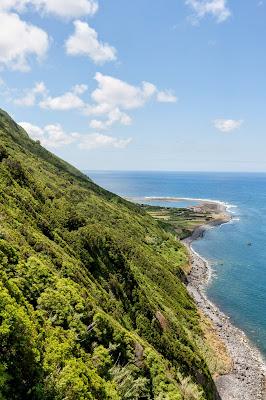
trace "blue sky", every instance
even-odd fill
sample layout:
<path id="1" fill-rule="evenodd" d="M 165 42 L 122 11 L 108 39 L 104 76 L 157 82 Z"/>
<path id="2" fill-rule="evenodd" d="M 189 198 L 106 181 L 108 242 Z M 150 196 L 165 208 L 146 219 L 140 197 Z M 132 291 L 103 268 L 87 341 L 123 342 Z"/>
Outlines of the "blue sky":
<path id="1" fill-rule="evenodd" d="M 266 171 L 266 115 L 265 111 L 266 97 L 266 4 L 258 0 L 137 0 L 133 1 L 117 0 L 0 0 L 0 95 L 1 107 L 9 112 L 28 132 L 33 138 L 41 141 L 45 147 L 82 169 L 131 170 Z"/>

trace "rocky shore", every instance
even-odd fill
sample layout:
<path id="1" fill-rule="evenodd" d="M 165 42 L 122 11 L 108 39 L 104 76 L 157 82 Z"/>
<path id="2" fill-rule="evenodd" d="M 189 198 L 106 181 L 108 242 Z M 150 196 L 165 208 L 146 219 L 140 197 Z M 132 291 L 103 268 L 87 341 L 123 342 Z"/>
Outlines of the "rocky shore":
<path id="1" fill-rule="evenodd" d="M 187 247 L 190 253 L 191 259 L 191 271 L 188 277 L 188 290 L 194 299 L 198 306 L 212 322 L 219 336 L 224 343 L 231 357 L 233 366 L 230 373 L 216 379 L 217 388 L 222 400 L 266 400 L 266 368 L 265 363 L 259 351 L 250 343 L 245 334 L 231 323 L 229 317 L 220 311 L 206 296 L 205 292 L 206 286 L 211 275 L 211 270 L 207 262 L 194 251 L 192 247 L 193 241 L 198 239 L 204 235 L 204 232 L 212 226 L 229 222 L 231 217 L 226 211 L 226 207 L 217 202 L 215 207 L 212 202 L 211 208 L 213 206 L 217 216 L 209 225 L 198 227 L 190 238 L 185 239 L 183 242 Z M 207 206 L 205 202 L 201 207 Z"/>

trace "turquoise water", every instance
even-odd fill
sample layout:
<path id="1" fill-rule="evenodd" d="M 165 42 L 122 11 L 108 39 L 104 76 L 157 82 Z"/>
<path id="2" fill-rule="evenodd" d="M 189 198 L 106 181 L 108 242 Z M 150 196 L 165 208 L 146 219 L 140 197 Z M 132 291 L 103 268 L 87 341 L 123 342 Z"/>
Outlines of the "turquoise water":
<path id="1" fill-rule="evenodd" d="M 214 273 L 208 288 L 208 296 L 214 302 L 228 315 L 237 326 L 244 330 L 251 340 L 262 352 L 266 357 L 266 174 L 207 173 L 144 172 L 88 172 L 89 176 L 98 184 L 120 195 L 138 198 L 147 196 L 162 197 L 186 197 L 220 200 L 235 206 L 230 209 L 233 213 L 234 218 L 231 223 L 209 230 L 203 239 L 194 243 L 193 248 L 210 262 Z M 157 200 L 156 204 L 168 206 L 186 206 L 188 202 L 172 203 Z"/>

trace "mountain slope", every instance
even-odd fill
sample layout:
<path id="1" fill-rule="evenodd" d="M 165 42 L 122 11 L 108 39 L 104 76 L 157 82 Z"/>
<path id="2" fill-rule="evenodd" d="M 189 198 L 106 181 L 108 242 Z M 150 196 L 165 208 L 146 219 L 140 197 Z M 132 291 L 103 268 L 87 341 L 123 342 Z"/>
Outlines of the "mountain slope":
<path id="1" fill-rule="evenodd" d="M 0 342 L 0 399 L 210 399 L 218 398 L 204 355 L 208 346 L 205 342 L 198 312 L 183 283 L 184 275 L 183 269 L 188 263 L 187 253 L 181 244 L 140 208 L 102 189 L 73 167 L 53 155 L 36 143 L 5 113 L 0 110 Z"/>

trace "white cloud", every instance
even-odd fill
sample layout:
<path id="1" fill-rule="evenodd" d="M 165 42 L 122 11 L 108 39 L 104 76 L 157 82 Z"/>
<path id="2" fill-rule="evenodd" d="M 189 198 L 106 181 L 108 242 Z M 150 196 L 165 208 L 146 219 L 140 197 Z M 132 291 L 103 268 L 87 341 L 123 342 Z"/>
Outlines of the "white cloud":
<path id="1" fill-rule="evenodd" d="M 43 94 L 47 92 L 47 90 L 44 83 L 43 82 L 39 82 L 37 83 L 36 83 L 33 90 L 35 94 Z"/>
<path id="2" fill-rule="evenodd" d="M 73 93 L 77 95 L 81 95 L 85 93 L 88 89 L 88 86 L 84 84 L 79 84 L 75 85 L 72 89 Z"/>
<path id="3" fill-rule="evenodd" d="M 32 139 L 40 141 L 43 146 L 50 148 L 57 148 L 61 147 L 72 144 L 71 145 L 75 144 L 81 149 L 85 149 L 89 150 L 106 147 L 123 149 L 123 148 L 127 147 L 132 140 L 131 138 L 125 139 L 113 137 L 108 135 L 104 135 L 99 133 L 83 134 L 75 132 L 70 133 L 66 133 L 60 124 L 53 124 L 47 125 L 42 128 L 38 126 L 32 124 L 28 122 L 21 122 L 18 124 L 25 129 Z"/>
<path id="4" fill-rule="evenodd" d="M 30 56 L 34 56 L 40 59 L 44 57 L 48 49 L 49 42 L 47 33 L 41 29 L 22 20 L 17 14 L 0 12 L 0 24 L 1 28 L 0 33 L 0 65 L 10 68 L 14 70 L 26 71 L 30 70 L 29 61 Z"/>
<path id="5" fill-rule="evenodd" d="M 20 12 L 25 11 L 25 9 L 29 2 L 28 0 L 1 0 L 0 5 L 0 11 L 15 11 Z"/>
<path id="6" fill-rule="evenodd" d="M 100 130 L 104 130 L 109 128 L 116 123 L 119 123 L 126 126 L 131 125 L 132 121 L 131 117 L 125 113 L 120 111 L 119 108 L 115 108 L 114 110 L 110 111 L 107 115 L 107 120 L 102 121 L 104 120 L 93 119 L 90 123 L 90 127 L 93 129 Z"/>
<path id="7" fill-rule="evenodd" d="M 0 5 L 0 10 L 21 12 L 25 11 L 30 7 L 42 13 L 51 14 L 63 18 L 72 19 L 77 18 L 88 15 L 91 16 L 97 12 L 98 8 L 98 2 L 95 0 L 1 0 Z"/>
<path id="8" fill-rule="evenodd" d="M 84 135 L 81 140 L 79 144 L 79 147 L 83 149 L 94 149 L 104 147 L 112 147 L 122 149 L 128 146 L 132 140 L 132 138 L 124 139 L 117 138 L 107 135 L 105 135 L 97 133 L 93 133 L 93 134 Z"/>
<path id="9" fill-rule="evenodd" d="M 214 124 L 215 128 L 222 132 L 227 133 L 231 132 L 239 128 L 240 128 L 244 121 L 242 120 L 224 119 L 216 119 L 214 122 Z"/>
<path id="10" fill-rule="evenodd" d="M 68 38 L 65 44 L 67 55 L 77 56 L 82 55 L 90 58 L 97 64 L 102 64 L 108 61 L 112 61 L 116 60 L 116 49 L 107 43 L 100 42 L 98 39 L 98 33 L 85 22 L 84 22 L 78 20 L 74 22 L 75 30 L 74 34 Z"/>
<path id="11" fill-rule="evenodd" d="M 27 122 L 20 122 L 19 125 L 29 134 L 31 138 L 35 140 L 39 140 L 43 138 L 44 136 L 44 130 L 37 126 Z"/>
<path id="12" fill-rule="evenodd" d="M 89 15 L 93 15 L 97 12 L 98 8 L 98 2 L 93 0 L 36 0 L 32 3 L 36 3 L 37 7 L 41 8 L 44 12 L 56 15 L 60 17 L 67 18 L 78 18 L 82 16 Z"/>
<path id="13" fill-rule="evenodd" d="M 32 106 L 38 101 L 39 108 L 57 111 L 64 111 L 77 110 L 81 112 L 85 115 L 91 117 L 90 127 L 95 130 L 107 130 L 117 123 L 126 126 L 132 124 L 132 119 L 128 111 L 142 107 L 149 101 L 153 100 L 159 102 L 171 103 L 178 100 L 171 90 L 159 91 L 154 84 L 147 82 L 143 82 L 138 86 L 131 85 L 119 79 L 99 73 L 97 73 L 95 79 L 98 85 L 96 89 L 91 94 L 92 103 L 90 104 L 81 96 L 88 91 L 88 86 L 84 84 L 78 84 L 73 86 L 71 90 L 61 95 L 55 97 L 51 96 L 43 83 L 36 84 L 34 88 L 25 92 L 24 96 L 14 101 L 17 105 Z M 42 99 L 37 99 L 42 95 Z"/>
<path id="14" fill-rule="evenodd" d="M 24 89 L 21 96 L 15 99 L 12 99 L 13 103 L 20 106 L 34 106 L 38 101 L 38 104 L 41 108 L 59 111 L 67 111 L 77 109 L 82 109 L 86 106 L 84 102 L 80 96 L 84 94 L 88 90 L 88 86 L 84 84 L 78 84 L 72 87 L 71 91 L 69 91 L 59 96 L 54 97 L 50 96 L 48 90 L 43 82 L 39 82 L 31 89 Z"/>
<path id="15" fill-rule="evenodd" d="M 126 110 L 138 108 L 144 105 L 156 92 L 156 87 L 152 84 L 144 81 L 139 87 L 131 85 L 121 80 L 102 74 L 98 72 L 95 77 L 98 84 L 98 88 L 92 92 L 91 97 L 96 104 L 96 106 L 88 110 L 89 113 L 97 115 L 104 114 L 112 110 L 117 107 L 119 107 Z"/>
<path id="16" fill-rule="evenodd" d="M 174 103 L 177 102 L 177 98 L 173 93 L 171 90 L 165 90 L 167 91 L 162 91 L 158 92 L 157 97 L 158 102 L 170 103 Z"/>
<path id="17" fill-rule="evenodd" d="M 194 12 L 193 18 L 192 20 L 194 23 L 205 17 L 209 15 L 213 16 L 217 21 L 219 23 L 226 21 L 231 15 L 231 12 L 227 5 L 227 0 L 186 0 L 186 4 L 192 8 Z"/>
<path id="18" fill-rule="evenodd" d="M 44 97 L 47 93 L 47 90 L 44 83 L 43 82 L 39 82 L 35 84 L 35 85 L 32 89 L 28 89 L 24 91 L 24 93 L 23 97 L 14 100 L 14 104 L 21 106 L 25 106 L 27 107 L 34 106 L 36 103 L 37 98 L 40 96 Z"/>
<path id="19" fill-rule="evenodd" d="M 40 140 L 41 144 L 46 147 L 53 148 L 58 148 L 72 143 L 76 140 L 75 137 L 75 133 L 66 134 L 60 124 L 53 124 L 47 125 L 43 128 L 41 128 L 28 122 L 20 122 L 19 125 L 23 127 L 33 140 Z"/>
<path id="20" fill-rule="evenodd" d="M 39 104 L 41 108 L 46 109 L 61 111 L 67 111 L 77 109 L 82 109 L 85 105 L 83 101 L 78 95 L 73 92 L 66 92 L 66 93 L 60 96 L 56 97 L 47 96 L 44 100 L 42 100 Z"/>
<path id="21" fill-rule="evenodd" d="M 129 125 L 133 122 L 131 118 L 125 111 L 136 109 L 144 106 L 149 101 L 153 99 L 159 102 L 175 102 L 178 100 L 171 91 L 159 91 L 155 85 L 149 82 L 143 82 L 138 86 L 134 86 L 116 78 L 98 73 L 94 76 L 99 86 L 92 92 L 91 97 L 93 101 L 93 104 L 87 104 L 84 108 L 83 113 L 89 116 L 95 116 L 103 118 L 105 120 L 93 119 L 89 125 L 94 129 L 102 130 L 107 129 L 116 123 L 119 123 L 123 125 Z"/>

